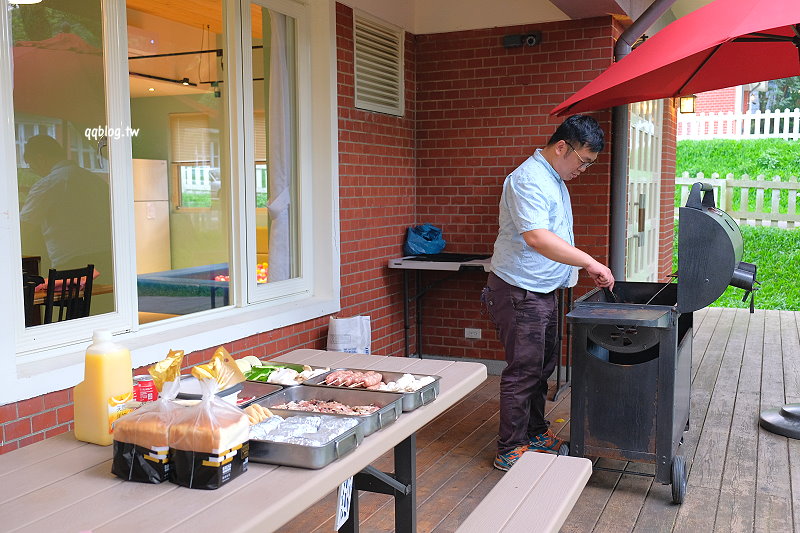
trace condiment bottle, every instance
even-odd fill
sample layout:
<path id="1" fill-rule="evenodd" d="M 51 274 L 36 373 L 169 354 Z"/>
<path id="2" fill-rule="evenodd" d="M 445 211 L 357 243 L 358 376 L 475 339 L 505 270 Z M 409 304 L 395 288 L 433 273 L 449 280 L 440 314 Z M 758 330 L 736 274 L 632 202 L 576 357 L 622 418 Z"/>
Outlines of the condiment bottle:
<path id="1" fill-rule="evenodd" d="M 132 410 L 128 405 L 132 400 L 133 385 L 130 350 L 112 341 L 111 331 L 99 330 L 94 332 L 93 343 L 86 349 L 84 381 L 75 386 L 73 394 L 74 402 L 74 431 L 76 439 L 100 445 L 109 445 L 113 443 L 112 425 L 115 420 Z"/>

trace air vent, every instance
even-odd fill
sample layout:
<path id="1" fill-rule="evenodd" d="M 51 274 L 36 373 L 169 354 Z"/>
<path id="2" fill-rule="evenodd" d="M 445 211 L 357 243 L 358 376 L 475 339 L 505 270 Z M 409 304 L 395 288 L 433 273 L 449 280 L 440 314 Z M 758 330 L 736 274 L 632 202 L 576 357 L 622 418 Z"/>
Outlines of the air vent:
<path id="1" fill-rule="evenodd" d="M 354 13 L 355 79 L 355 106 L 361 109 L 400 116 L 404 114 L 404 97 L 403 52 L 404 34 L 403 30 L 359 13 Z"/>

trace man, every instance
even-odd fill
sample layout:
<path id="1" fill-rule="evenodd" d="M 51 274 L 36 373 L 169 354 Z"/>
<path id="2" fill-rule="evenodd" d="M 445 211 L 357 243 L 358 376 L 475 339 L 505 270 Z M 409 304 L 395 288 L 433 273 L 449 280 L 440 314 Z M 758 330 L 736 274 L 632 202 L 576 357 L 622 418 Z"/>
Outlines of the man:
<path id="1" fill-rule="evenodd" d="M 25 147 L 24 158 L 31 170 L 42 177 L 31 188 L 20 213 L 23 252 L 37 254 L 31 248 L 31 244 L 43 239 L 52 268 L 62 269 L 79 268 L 93 263 L 102 277 L 102 283 L 111 283 L 111 228 L 109 187 L 103 178 L 79 166 L 73 161 L 68 160 L 64 148 L 52 137 L 45 135 L 37 135 L 28 139 Z"/>
<path id="2" fill-rule="evenodd" d="M 578 268 L 584 268 L 597 286 L 613 288 L 614 277 L 608 268 L 574 245 L 572 208 L 565 182 L 576 178 L 593 163 L 604 146 L 603 132 L 594 118 L 576 115 L 565 120 L 557 129 L 544 148 L 538 150 L 505 179 L 500 203 L 499 228 L 484 296 L 484 300 L 504 346 L 507 365 L 501 376 L 500 423 L 497 454 L 493 465 L 500 470 L 507 470 L 528 450 L 556 453 L 565 444 L 548 429 L 549 424 L 544 415 L 548 379 L 560 356 L 560 347 L 556 346 L 557 326 L 557 289 L 576 285 Z"/>

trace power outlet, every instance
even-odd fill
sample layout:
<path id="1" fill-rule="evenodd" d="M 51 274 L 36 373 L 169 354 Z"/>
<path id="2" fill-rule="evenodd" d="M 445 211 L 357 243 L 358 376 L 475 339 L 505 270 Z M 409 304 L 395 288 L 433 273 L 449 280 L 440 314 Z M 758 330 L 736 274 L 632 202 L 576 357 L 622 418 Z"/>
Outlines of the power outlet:
<path id="1" fill-rule="evenodd" d="M 481 339 L 481 329 L 477 328 L 465 328 L 464 331 L 464 337 L 468 339 Z"/>

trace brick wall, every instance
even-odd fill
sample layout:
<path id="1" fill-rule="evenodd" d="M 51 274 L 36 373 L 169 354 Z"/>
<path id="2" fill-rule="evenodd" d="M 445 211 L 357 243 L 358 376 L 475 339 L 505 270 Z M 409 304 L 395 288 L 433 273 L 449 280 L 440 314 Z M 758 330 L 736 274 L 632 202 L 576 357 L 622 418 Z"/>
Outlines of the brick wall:
<path id="1" fill-rule="evenodd" d="M 736 109 L 736 92 L 739 87 L 730 87 L 721 89 L 697 94 L 697 99 L 695 103 L 695 113 L 739 112 L 744 111 L 741 109 Z"/>
<path id="2" fill-rule="evenodd" d="M 664 99 L 662 150 L 660 200 L 660 215 L 658 280 L 666 280 L 668 275 L 673 272 L 672 262 L 673 248 L 675 179 L 676 173 L 675 158 L 677 143 L 677 110 L 673 99 Z"/>
<path id="3" fill-rule="evenodd" d="M 429 222 L 442 228 L 448 244 L 445 251 L 491 254 L 497 231 L 499 199 L 504 178 L 538 147 L 543 146 L 562 119 L 549 116 L 550 110 L 608 67 L 619 28 L 610 17 L 583 20 L 417 36 L 418 112 L 417 116 L 418 176 L 417 207 L 419 222 Z M 425 274 L 424 284 L 439 283 L 426 294 L 423 310 L 423 353 L 428 354 L 503 360 L 503 352 L 491 322 L 480 312 L 479 297 L 487 275 L 481 273 L 463 273 L 448 280 L 438 274 Z M 568 185 L 574 206 L 576 244 L 605 263 L 608 257 L 610 141 L 594 166 Z M 503 48 L 502 37 L 507 34 L 526 33 L 534 30 L 542 30 L 542 43 L 536 47 Z M 610 111 L 594 113 L 610 140 Z M 482 329 L 482 340 L 464 339 L 466 327 Z M 584 273 L 574 295 L 581 295 L 589 286 Z"/>

